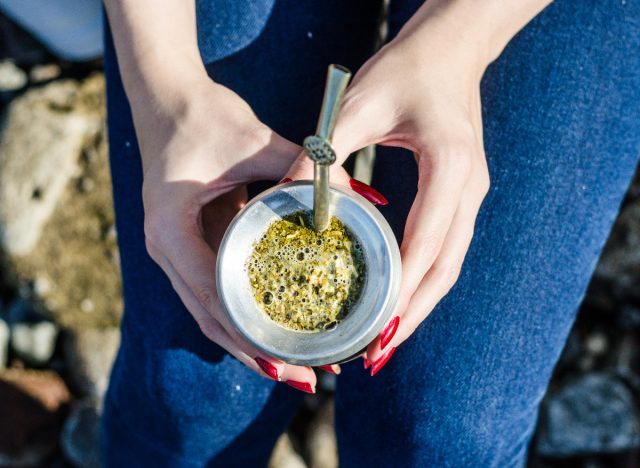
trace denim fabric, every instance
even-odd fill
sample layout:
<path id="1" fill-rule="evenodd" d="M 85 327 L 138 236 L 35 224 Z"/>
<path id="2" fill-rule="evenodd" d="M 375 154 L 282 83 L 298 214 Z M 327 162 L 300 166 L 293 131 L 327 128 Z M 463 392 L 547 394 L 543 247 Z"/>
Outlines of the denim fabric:
<path id="1" fill-rule="evenodd" d="M 478 217 L 475 235 L 457 285 L 373 380 L 358 361 L 344 365 L 336 393 L 336 421 L 341 467 L 433 467 L 522 466 L 541 400 L 598 257 L 635 168 L 640 150 L 640 5 L 636 2 L 556 1 L 517 36 L 487 72 L 482 83 L 485 143 L 493 185 Z M 107 35 L 106 60 L 111 165 L 125 298 L 122 342 L 106 400 L 103 433 L 106 466 L 264 466 L 274 441 L 290 420 L 302 398 L 301 393 L 253 374 L 202 335 L 159 268 L 147 255 L 144 246 L 140 159 L 129 109 L 119 76 L 111 40 Z M 369 56 L 376 29 L 377 2 L 332 0 L 321 2 L 277 1 L 262 33 L 250 45 L 223 59 L 206 64 L 210 75 L 245 98 L 264 122 L 297 143 L 314 129 L 327 65 L 333 61 L 356 69 Z M 391 200 L 382 210 L 399 238 L 416 188 L 416 166 L 411 154 L 401 150 L 380 147 L 372 184 Z M 389 32 L 393 35 L 421 2 L 392 1 Z M 255 184 L 250 190 L 254 194 L 266 184 Z"/>
<path id="2" fill-rule="evenodd" d="M 226 0 L 196 0 L 196 8 L 198 43 L 201 55 L 205 63 L 223 58 L 245 47 L 261 33 L 268 19 L 275 0 L 230 1 Z"/>

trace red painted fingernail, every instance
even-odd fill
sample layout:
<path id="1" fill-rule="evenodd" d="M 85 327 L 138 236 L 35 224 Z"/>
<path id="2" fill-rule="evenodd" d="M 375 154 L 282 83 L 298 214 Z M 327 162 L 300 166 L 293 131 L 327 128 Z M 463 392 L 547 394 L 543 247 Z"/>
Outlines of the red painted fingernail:
<path id="1" fill-rule="evenodd" d="M 266 360 L 260 357 L 255 357 L 254 359 L 261 369 L 270 377 L 275 380 L 279 380 L 278 372 L 276 367 Z"/>
<path id="2" fill-rule="evenodd" d="M 302 391 L 308 393 L 315 393 L 315 391 L 308 382 L 301 382 L 290 380 L 285 381 L 285 383 L 290 386 L 294 388 Z"/>
<path id="3" fill-rule="evenodd" d="M 321 369 L 330 373 L 332 373 L 338 375 L 341 373 L 341 369 L 339 365 L 335 364 L 331 364 L 333 365 L 327 365 L 317 366 Z"/>
<path id="4" fill-rule="evenodd" d="M 400 317 L 396 315 L 389 323 L 386 327 L 380 334 L 380 350 L 384 349 L 391 340 L 395 334 L 398 328 Z"/>
<path id="5" fill-rule="evenodd" d="M 395 351 L 397 347 L 392 347 L 372 365 L 371 374 L 372 377 L 381 370 L 383 366 L 387 363 Z"/>
<path id="6" fill-rule="evenodd" d="M 278 182 L 278 184 L 277 185 L 290 182 L 293 180 L 290 178 L 286 177 L 282 179 Z"/>
<path id="7" fill-rule="evenodd" d="M 386 205 L 390 202 L 380 193 L 376 190 L 370 186 L 362 182 L 355 179 L 351 178 L 349 182 L 352 189 L 361 195 L 369 201 L 374 204 Z"/>
<path id="8" fill-rule="evenodd" d="M 371 364 L 367 357 L 363 356 L 364 365 L 364 369 L 368 369 L 369 368 Z"/>

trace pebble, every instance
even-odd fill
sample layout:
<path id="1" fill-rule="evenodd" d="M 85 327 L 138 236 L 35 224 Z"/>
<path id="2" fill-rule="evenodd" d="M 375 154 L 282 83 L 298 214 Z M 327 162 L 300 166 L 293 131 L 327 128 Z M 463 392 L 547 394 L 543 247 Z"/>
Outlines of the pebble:
<path id="1" fill-rule="evenodd" d="M 94 302 L 89 298 L 86 298 L 82 300 L 80 304 L 80 308 L 83 312 L 88 313 L 92 312 L 95 308 Z"/>
<path id="2" fill-rule="evenodd" d="M 27 84 L 28 80 L 27 74 L 22 69 L 18 67 L 10 60 L 0 61 L 0 91 L 16 91 L 22 89 Z"/>
<path id="3" fill-rule="evenodd" d="M 537 451 L 541 456 L 558 457 L 567 457 L 582 454 L 608 453 L 640 447 L 640 415 L 633 394 L 625 382 L 616 375 L 604 372 L 593 372 L 574 380 L 547 397 L 541 408 L 541 413 Z"/>
<path id="4" fill-rule="evenodd" d="M 585 346 L 586 350 L 591 354 L 597 356 L 604 354 L 608 348 L 608 340 L 607 336 L 603 333 L 599 332 L 595 332 L 590 335 L 586 341 Z"/>
<path id="5" fill-rule="evenodd" d="M 54 63 L 44 64 L 34 66 L 31 70 L 29 74 L 30 79 L 32 83 L 40 83 L 52 80 L 60 76 L 61 72 L 60 66 Z"/>
<path id="6" fill-rule="evenodd" d="M 42 366 L 49 362 L 54 353 L 58 332 L 58 327 L 53 323 L 46 321 L 41 321 L 36 323 L 14 323 L 10 325 L 11 333 L 11 347 L 19 357 L 31 364 L 37 366 Z"/>

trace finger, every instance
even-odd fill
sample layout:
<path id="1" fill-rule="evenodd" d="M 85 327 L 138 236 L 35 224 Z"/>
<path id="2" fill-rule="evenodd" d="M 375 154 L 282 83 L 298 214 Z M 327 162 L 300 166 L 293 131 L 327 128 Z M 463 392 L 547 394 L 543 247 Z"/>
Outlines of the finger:
<path id="1" fill-rule="evenodd" d="M 368 347 L 366 357 L 373 363 L 374 367 L 378 364 L 376 371 L 384 365 L 397 346 L 410 336 L 417 327 L 429 314 L 437 304 L 451 288 L 457 279 L 473 235 L 476 217 L 486 191 L 481 182 L 467 187 L 456 212 L 445 241 L 436 260 L 429 271 L 425 274 L 403 313 L 391 320 L 390 324 L 396 323 L 393 331 L 389 333 L 389 325 Z"/>
<path id="2" fill-rule="evenodd" d="M 349 156 L 356 151 L 385 138 L 390 124 L 386 119 L 375 118 L 381 115 L 386 116 L 390 114 L 381 101 L 373 99 L 363 99 L 358 93 L 357 87 L 352 85 L 347 90 L 343 99 L 332 137 L 331 145 L 336 153 L 336 161 L 331 168 L 331 180 L 345 186 L 349 186 L 349 177 L 345 170 L 340 171 L 336 169 L 341 167 Z M 313 179 L 313 163 L 303 151 L 292 164 L 286 176 L 292 180 L 305 179 Z M 354 84 L 358 81 L 354 78 Z"/>
<path id="3" fill-rule="evenodd" d="M 291 180 L 313 180 L 314 176 L 314 162 L 302 151 L 286 173 L 285 178 Z M 337 160 L 330 168 L 330 183 L 349 187 L 350 176 Z"/>
<path id="4" fill-rule="evenodd" d="M 419 167 L 419 182 L 418 191 L 409 213 L 400 250 L 402 261 L 402 282 L 397 309 L 400 313 L 404 311 L 409 301 L 425 274 L 431 267 L 442 247 L 458 207 L 463 190 L 468 178 L 467 162 L 471 158 L 465 147 L 452 146 L 446 150 L 442 149 L 436 154 L 421 157 Z"/>
<path id="5" fill-rule="evenodd" d="M 280 360 L 263 354 L 251 346 L 237 334 L 222 312 L 215 290 L 215 278 L 212 267 L 207 269 L 206 265 L 215 265 L 215 256 L 201 237 L 193 236 L 190 242 L 172 244 L 175 249 L 184 252 L 178 261 L 171 261 L 170 257 L 152 244 L 147 246 L 153 258 L 166 273 L 179 296 L 206 336 L 223 347 L 251 368 L 274 379 L 282 381 L 298 389 L 311 393 L 315 393 L 316 375 L 310 367 L 288 365 Z M 220 335 L 225 342 L 217 341 Z M 225 334 L 218 334 L 221 329 Z"/>

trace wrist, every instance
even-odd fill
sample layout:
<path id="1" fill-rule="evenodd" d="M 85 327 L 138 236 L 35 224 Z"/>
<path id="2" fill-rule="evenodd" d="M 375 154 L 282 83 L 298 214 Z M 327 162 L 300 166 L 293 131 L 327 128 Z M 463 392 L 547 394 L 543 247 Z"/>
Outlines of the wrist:
<path id="1" fill-rule="evenodd" d="M 478 70 L 480 77 L 488 65 L 498 57 L 511 38 L 548 4 L 553 0 L 489 0 L 481 2 L 476 0 L 428 0 L 404 26 L 392 43 L 399 42 L 410 42 L 417 51 L 424 50 L 424 44 L 435 41 L 441 43 L 444 53 L 461 55 Z"/>
<path id="2" fill-rule="evenodd" d="M 134 112 L 139 109 L 152 109 L 156 111 L 178 112 L 186 103 L 195 89 L 199 89 L 203 85 L 213 85 L 199 56 L 195 57 L 186 53 L 178 57 L 163 57 L 158 53 L 150 52 L 145 54 L 143 58 L 134 61 L 130 64 L 121 68 L 121 73 L 125 90 L 131 106 Z"/>

